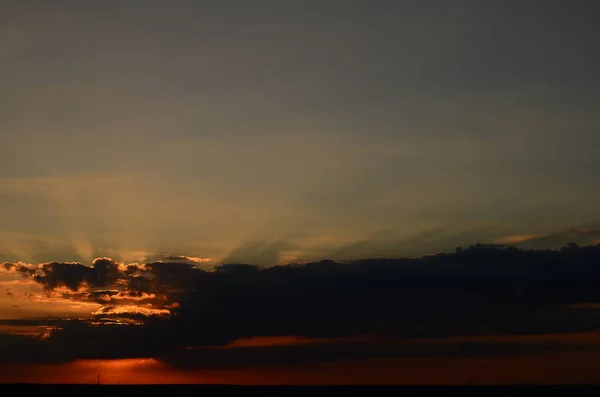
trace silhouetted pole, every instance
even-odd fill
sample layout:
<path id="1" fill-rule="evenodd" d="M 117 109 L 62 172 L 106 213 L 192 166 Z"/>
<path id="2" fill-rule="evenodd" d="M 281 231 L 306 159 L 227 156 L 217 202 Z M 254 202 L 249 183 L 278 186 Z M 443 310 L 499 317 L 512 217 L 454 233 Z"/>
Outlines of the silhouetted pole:
<path id="1" fill-rule="evenodd" d="M 101 373 L 98 373 L 97 378 L 97 384 L 100 385 L 101 375 Z"/>

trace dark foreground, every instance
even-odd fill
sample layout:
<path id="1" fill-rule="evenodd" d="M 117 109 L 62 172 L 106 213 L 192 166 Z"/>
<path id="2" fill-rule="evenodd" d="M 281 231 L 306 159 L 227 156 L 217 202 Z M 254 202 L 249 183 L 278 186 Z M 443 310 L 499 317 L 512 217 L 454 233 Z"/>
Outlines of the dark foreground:
<path id="1" fill-rule="evenodd" d="M 255 395 L 274 396 L 302 395 L 306 396 L 319 395 L 364 395 L 383 394 L 403 396 L 529 396 L 537 395 L 544 396 L 600 396 L 600 386 L 240 386 L 218 385 L 48 385 L 13 384 L 0 386 L 0 396 L 21 396 L 57 394 L 65 396 L 113 396 L 152 395 L 171 397 L 182 396 L 217 395 L 247 395 L 251 392 Z"/>

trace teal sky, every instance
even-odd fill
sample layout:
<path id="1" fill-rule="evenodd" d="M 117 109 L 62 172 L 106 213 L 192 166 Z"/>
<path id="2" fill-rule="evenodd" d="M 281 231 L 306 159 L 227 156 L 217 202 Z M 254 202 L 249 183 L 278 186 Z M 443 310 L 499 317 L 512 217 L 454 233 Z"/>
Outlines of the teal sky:
<path id="1" fill-rule="evenodd" d="M 598 4 L 593 0 L 547 1 L 386 1 L 182 1 L 18 1 L 4 0 L 0 5 L 0 261 L 90 260 L 99 255 L 132 262 L 157 254 L 187 255 L 205 259 L 206 265 L 227 261 L 272 263 L 328 257 L 351 259 L 356 256 L 416 255 L 515 236 L 540 236 L 575 228 L 595 229 L 600 219 L 600 124 Z"/>

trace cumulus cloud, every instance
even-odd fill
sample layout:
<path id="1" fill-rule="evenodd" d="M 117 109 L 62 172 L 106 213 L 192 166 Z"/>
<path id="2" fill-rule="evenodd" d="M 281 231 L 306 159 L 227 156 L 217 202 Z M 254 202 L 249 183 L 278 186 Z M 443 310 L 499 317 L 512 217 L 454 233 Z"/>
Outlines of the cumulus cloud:
<path id="1" fill-rule="evenodd" d="M 554 334 L 593 331 L 597 329 L 598 308 L 593 302 L 600 302 L 600 246 L 581 247 L 573 243 L 557 251 L 536 251 L 490 245 L 479 245 L 415 259 L 369 259 L 345 262 L 324 261 L 266 267 L 247 264 L 222 264 L 209 271 L 199 268 L 194 261 L 158 261 L 140 264 L 125 264 L 101 257 L 88 266 L 78 263 L 48 263 L 37 265 L 5 262 L 0 268 L 38 283 L 48 293 L 58 294 L 61 298 L 102 304 L 88 320 L 62 322 L 44 342 L 61 351 L 64 360 L 79 358 L 156 357 L 173 364 L 202 367 L 213 359 L 226 365 L 245 360 L 277 365 L 283 363 L 286 354 L 308 361 L 387 356 L 403 357 L 459 354 L 458 350 L 472 354 L 498 354 L 502 351 L 555 348 L 553 344 L 529 346 L 481 343 L 465 348 L 459 345 L 412 348 L 397 345 L 399 340 L 432 339 L 486 335 Z M 319 342 L 251 346 L 240 344 L 240 339 L 291 337 Z M 228 346 L 232 350 L 252 347 L 253 351 L 222 352 L 214 346 Z"/>
<path id="2" fill-rule="evenodd" d="M 111 285 L 117 281 L 120 275 L 118 263 L 107 258 L 97 258 L 93 262 L 91 267 L 78 263 L 73 263 L 53 262 L 42 264 L 35 273 L 34 280 L 50 290 L 63 286 L 75 292 L 84 285 L 88 285 L 91 287 L 103 287 Z"/>
<path id="3" fill-rule="evenodd" d="M 160 261 L 141 264 L 134 263 L 126 265 L 108 258 L 96 258 L 90 266 L 75 262 L 52 262 L 35 265 L 18 262 L 0 264 L 0 270 L 13 276 L 21 276 L 24 282 L 37 284 L 40 290 L 30 289 L 20 292 L 19 296 L 24 297 L 32 302 L 54 304 L 67 304 L 71 301 L 71 307 L 94 308 L 89 313 L 92 317 L 105 319 L 120 319 L 127 323 L 134 319 L 141 322 L 150 316 L 169 316 L 172 309 L 177 308 L 180 297 L 194 290 L 198 285 L 200 279 L 206 272 L 197 267 L 198 261 L 179 257 L 184 262 L 168 261 Z M 6 290 L 5 295 L 14 294 L 10 290 Z"/>

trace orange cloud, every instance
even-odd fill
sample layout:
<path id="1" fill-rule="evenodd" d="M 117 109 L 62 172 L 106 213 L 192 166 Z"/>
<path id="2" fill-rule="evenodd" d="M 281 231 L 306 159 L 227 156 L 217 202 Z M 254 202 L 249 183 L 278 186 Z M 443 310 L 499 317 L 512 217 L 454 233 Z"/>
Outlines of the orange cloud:
<path id="1" fill-rule="evenodd" d="M 128 305 L 120 305 L 118 306 L 105 306 L 93 312 L 92 315 L 98 316 L 109 315 L 135 314 L 139 314 L 147 316 L 154 315 L 169 315 L 170 311 L 166 309 L 156 309 L 149 305 L 144 306 Z"/>
<path id="2" fill-rule="evenodd" d="M 536 238 L 540 236 L 534 235 L 509 235 L 511 236 L 507 236 L 501 237 L 493 241 L 496 244 L 517 244 L 527 240 L 535 239 Z"/>

